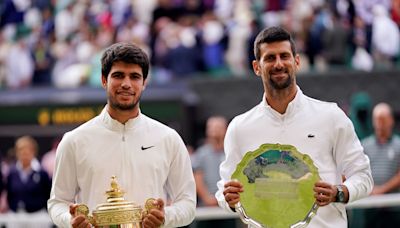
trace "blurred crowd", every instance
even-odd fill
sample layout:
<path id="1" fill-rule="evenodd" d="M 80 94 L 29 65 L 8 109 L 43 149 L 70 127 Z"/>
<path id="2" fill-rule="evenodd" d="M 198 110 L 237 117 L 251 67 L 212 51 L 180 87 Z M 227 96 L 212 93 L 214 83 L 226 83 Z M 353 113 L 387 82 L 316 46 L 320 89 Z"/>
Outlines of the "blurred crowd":
<path id="1" fill-rule="evenodd" d="M 0 88 L 16 89 L 33 86 L 53 86 L 61 88 L 71 88 L 83 85 L 99 86 L 100 68 L 100 58 L 103 48 L 115 42 L 134 42 L 146 50 L 151 57 L 152 64 L 151 83 L 167 83 L 177 79 L 188 78 L 200 75 L 213 77 L 234 76 L 245 76 L 249 71 L 253 57 L 252 44 L 255 35 L 261 29 L 268 26 L 281 25 L 294 34 L 303 62 L 302 71 L 321 71 L 346 68 L 369 71 L 374 69 L 391 68 L 395 67 L 398 61 L 399 50 L 400 0 L 208 0 L 95 0 L 3 0 L 0 4 Z"/>
<path id="2" fill-rule="evenodd" d="M 51 185 L 51 172 L 54 168 L 54 164 L 51 166 L 46 166 L 44 157 L 42 164 L 38 159 L 38 155 L 39 149 L 37 141 L 33 137 L 26 135 L 16 139 L 14 147 L 10 149 L 8 156 L 2 158 L 1 169 L 1 177 L 0 181 L 1 193 L 0 212 L 36 213 L 41 211 L 45 212 L 47 200 L 49 197 Z M 50 156 L 46 154 L 45 156 Z"/>

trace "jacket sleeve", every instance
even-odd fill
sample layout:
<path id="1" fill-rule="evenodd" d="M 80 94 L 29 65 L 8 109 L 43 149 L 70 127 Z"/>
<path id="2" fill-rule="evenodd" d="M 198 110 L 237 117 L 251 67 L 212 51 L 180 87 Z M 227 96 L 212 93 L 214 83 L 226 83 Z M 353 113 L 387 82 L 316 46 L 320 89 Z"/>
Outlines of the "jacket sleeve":
<path id="1" fill-rule="evenodd" d="M 195 183 L 192 169 L 189 154 L 184 143 L 178 134 L 175 131 L 170 138 L 169 152 L 174 153 L 174 157 L 170 167 L 166 185 L 167 193 L 170 198 L 171 202 L 170 206 L 165 207 L 165 220 L 164 227 L 178 227 L 188 225 L 194 220 L 196 208 L 196 194 Z"/>
<path id="2" fill-rule="evenodd" d="M 70 222 L 71 216 L 69 212 L 69 205 L 73 203 L 77 192 L 78 186 L 76 178 L 76 172 L 73 154 L 73 148 L 67 133 L 62 140 L 59 145 L 57 149 L 56 160 L 56 166 L 54 172 L 50 197 L 47 203 L 48 211 L 53 223 L 60 227 L 71 227 Z"/>
<path id="3" fill-rule="evenodd" d="M 343 111 L 338 110 L 335 115 L 334 127 L 335 133 L 335 139 L 333 152 L 338 169 L 346 178 L 345 182 L 343 184 L 349 189 L 349 203 L 368 196 L 373 187 L 373 181 L 371 173 L 369 158 L 364 154 L 362 146 L 355 132 L 353 124 Z"/>
<path id="4" fill-rule="evenodd" d="M 225 136 L 224 142 L 225 160 L 221 163 L 220 168 L 220 175 L 221 179 L 217 183 L 218 190 L 215 195 L 218 202 L 219 206 L 229 212 L 233 212 L 226 201 L 223 194 L 224 188 L 224 184 L 230 180 L 231 180 L 231 176 L 237 164 L 241 159 L 241 155 L 237 143 L 235 132 L 235 121 L 232 121 L 228 127 L 227 132 Z"/>

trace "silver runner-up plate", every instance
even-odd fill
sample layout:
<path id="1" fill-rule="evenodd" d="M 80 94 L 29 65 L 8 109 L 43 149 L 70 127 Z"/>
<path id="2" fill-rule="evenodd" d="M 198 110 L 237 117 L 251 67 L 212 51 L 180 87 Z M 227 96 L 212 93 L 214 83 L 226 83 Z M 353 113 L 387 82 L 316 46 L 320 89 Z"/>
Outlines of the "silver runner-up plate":
<path id="1" fill-rule="evenodd" d="M 317 211 L 318 207 L 315 203 L 313 188 L 316 181 L 320 180 L 318 171 L 309 155 L 299 152 L 295 147 L 290 145 L 270 144 L 264 144 L 254 151 L 247 152 L 236 168 L 231 178 L 240 181 L 244 187 L 244 192 L 240 193 L 240 201 L 236 206 L 236 210 L 239 214 L 242 221 L 254 227 L 277 228 L 298 228 L 307 226 Z"/>

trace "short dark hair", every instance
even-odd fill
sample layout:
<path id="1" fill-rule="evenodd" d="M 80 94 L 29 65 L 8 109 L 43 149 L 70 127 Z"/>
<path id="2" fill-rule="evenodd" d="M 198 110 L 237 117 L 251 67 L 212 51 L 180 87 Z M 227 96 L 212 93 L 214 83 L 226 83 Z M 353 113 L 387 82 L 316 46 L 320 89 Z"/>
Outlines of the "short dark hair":
<path id="1" fill-rule="evenodd" d="M 108 78 L 107 76 L 111 70 L 113 63 L 120 61 L 126 63 L 139 65 L 142 69 L 143 78 L 146 79 L 148 74 L 149 68 L 150 62 L 149 64 L 149 59 L 146 53 L 140 48 L 134 44 L 130 43 L 125 43 L 116 43 L 107 48 L 104 52 L 101 59 L 101 69 L 102 77 Z"/>
<path id="2" fill-rule="evenodd" d="M 296 54 L 296 48 L 293 39 L 288 31 L 280 27 L 271 27 L 263 30 L 258 34 L 254 42 L 254 54 L 257 61 L 261 58 L 260 49 L 260 45 L 264 43 L 270 43 L 280 41 L 289 41 L 290 43 L 293 56 L 297 55 Z"/>

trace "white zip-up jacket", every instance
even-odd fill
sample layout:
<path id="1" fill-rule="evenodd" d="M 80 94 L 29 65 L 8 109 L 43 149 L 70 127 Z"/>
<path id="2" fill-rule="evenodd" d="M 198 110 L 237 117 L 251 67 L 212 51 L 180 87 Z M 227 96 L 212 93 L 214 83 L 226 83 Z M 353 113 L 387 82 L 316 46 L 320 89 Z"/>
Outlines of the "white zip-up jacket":
<path id="1" fill-rule="evenodd" d="M 267 103 L 264 95 L 262 102 L 247 112 L 234 118 L 230 124 L 225 139 L 225 148 L 226 158 L 220 165 L 221 180 L 217 184 L 219 189 L 216 195 L 220 206 L 232 212 L 223 196 L 224 185 L 229 179 L 246 152 L 258 149 L 260 145 L 267 143 L 272 144 L 287 144 L 296 147 L 298 151 L 309 155 L 318 169 L 321 180 L 333 184 L 342 184 L 341 175 L 345 175 L 347 179 L 343 184 L 347 186 L 349 193 L 349 202 L 365 197 L 369 194 L 373 186 L 373 181 L 368 157 L 363 153 L 363 149 L 355 133 L 354 128 L 350 120 L 336 104 L 321 101 L 305 96 L 298 87 L 294 100 L 290 102 L 285 113 L 281 114 L 272 109 Z M 312 220 L 308 227 L 313 228 L 338 228 L 347 227 L 347 219 L 344 203 L 332 203 L 318 209 L 317 215 Z"/>
<path id="2" fill-rule="evenodd" d="M 162 198 L 167 206 L 165 208 L 165 227 L 175 227 L 187 225 L 194 219 L 196 202 L 195 184 L 188 152 L 180 136 L 172 129 L 140 113 L 137 117 L 123 124 L 111 118 L 105 108 L 100 115 L 91 120 L 72 131 L 65 134 L 57 150 L 56 163 L 50 198 L 48 202 L 48 211 L 54 223 L 60 227 L 70 227 L 70 221 L 69 204 L 74 203 L 82 203 L 87 204 L 91 212 L 95 209 L 97 205 L 106 202 L 105 191 L 110 189 L 110 177 L 115 175 L 120 186 L 125 192 L 124 199 L 143 206 L 147 198 Z"/>

